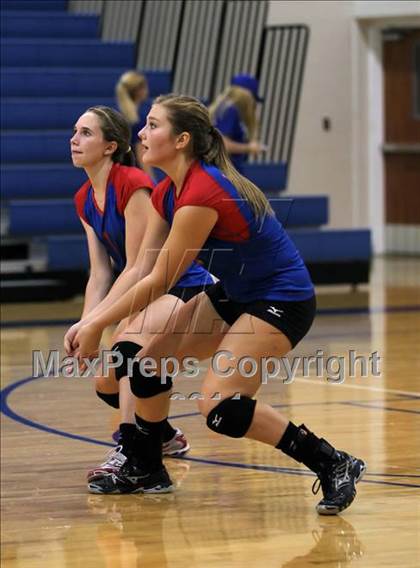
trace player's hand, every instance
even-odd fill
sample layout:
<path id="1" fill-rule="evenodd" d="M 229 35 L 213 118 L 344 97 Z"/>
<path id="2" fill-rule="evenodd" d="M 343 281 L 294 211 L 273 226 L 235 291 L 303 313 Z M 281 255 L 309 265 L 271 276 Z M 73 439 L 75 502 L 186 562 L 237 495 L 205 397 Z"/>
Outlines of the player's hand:
<path id="1" fill-rule="evenodd" d="M 268 150 L 268 146 L 259 142 L 255 140 L 254 140 L 249 143 L 249 152 L 252 154 L 258 154 L 260 153 Z"/>
<path id="2" fill-rule="evenodd" d="M 73 343 L 75 338 L 78 331 L 82 325 L 82 324 L 81 320 L 71 326 L 66 333 L 64 337 L 63 344 L 64 342 L 64 348 L 67 355 L 72 355 L 74 351 Z"/>
<path id="3" fill-rule="evenodd" d="M 82 369 L 83 365 L 83 359 L 94 359 L 98 354 L 99 346 L 103 330 L 94 323 L 90 322 L 81 326 L 77 333 L 73 343 L 79 361 Z"/>

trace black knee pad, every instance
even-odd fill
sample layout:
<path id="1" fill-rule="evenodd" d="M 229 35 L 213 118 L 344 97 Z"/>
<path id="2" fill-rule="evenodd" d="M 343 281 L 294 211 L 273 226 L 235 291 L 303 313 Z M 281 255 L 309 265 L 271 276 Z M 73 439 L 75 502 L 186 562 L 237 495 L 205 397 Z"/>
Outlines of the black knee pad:
<path id="1" fill-rule="evenodd" d="M 171 377 L 166 377 L 166 382 L 162 382 L 161 376 L 148 376 L 141 374 L 139 361 L 133 364 L 133 371 L 130 380 L 131 390 L 134 395 L 139 398 L 149 398 L 168 391 L 172 389 L 172 381 Z"/>
<path id="2" fill-rule="evenodd" d="M 107 404 L 114 408 L 118 409 L 119 407 L 119 393 L 113 393 L 109 394 L 107 393 L 103 393 L 99 391 L 96 391 L 97 396 L 101 399 Z"/>
<path id="3" fill-rule="evenodd" d="M 122 364 L 115 368 L 115 376 L 118 381 L 123 377 L 128 376 L 128 359 L 134 359 L 136 355 L 142 348 L 142 346 L 136 343 L 127 341 L 120 341 L 115 343 L 112 347 L 112 351 L 116 351 L 122 354 L 123 359 Z M 112 362 L 116 364 L 117 360 L 116 357 L 112 357 Z"/>
<path id="4" fill-rule="evenodd" d="M 246 434 L 251 425 L 255 411 L 256 401 L 246 396 L 242 396 L 239 398 L 231 397 L 223 400 L 209 412 L 207 419 L 207 426 L 212 430 L 218 433 L 234 438 L 241 438 Z"/>

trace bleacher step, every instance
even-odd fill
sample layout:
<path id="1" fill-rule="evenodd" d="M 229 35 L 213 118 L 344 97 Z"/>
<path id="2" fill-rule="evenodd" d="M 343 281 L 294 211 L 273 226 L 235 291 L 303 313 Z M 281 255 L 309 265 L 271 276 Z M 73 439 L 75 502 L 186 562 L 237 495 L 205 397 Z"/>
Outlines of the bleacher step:
<path id="1" fill-rule="evenodd" d="M 17 10 L 13 11 L 2 11 L 1 18 L 1 37 L 6 38 L 82 38 L 87 37 L 96 38 L 98 34 L 99 17 L 94 15 L 89 15 L 71 14 L 67 12 L 53 11 L 30 11 Z"/>
<path id="2" fill-rule="evenodd" d="M 59 65 L 65 67 L 105 67 L 120 66 L 129 69 L 135 66 L 134 58 L 135 52 L 134 44 L 129 42 L 104 42 L 97 39 L 41 39 L 19 39 L 12 38 L 0 40 L 1 55 L 0 60 L 2 67 L 13 66 L 23 67 L 34 66 L 52 66 Z"/>
<path id="3" fill-rule="evenodd" d="M 93 67 L 65 66 L 60 59 L 57 65 L 46 67 L 29 67 L 27 63 L 23 62 L 21 67 L 11 66 L 3 67 L 1 75 L 1 89 L 2 97 L 21 97 L 23 93 L 27 97 L 99 97 L 110 96 L 114 93 L 115 85 L 122 73 L 134 65 L 128 60 L 121 64 L 114 65 L 110 62 L 99 68 Z M 154 97 L 171 90 L 171 72 L 165 71 L 142 70 L 148 80 L 150 96 Z"/>

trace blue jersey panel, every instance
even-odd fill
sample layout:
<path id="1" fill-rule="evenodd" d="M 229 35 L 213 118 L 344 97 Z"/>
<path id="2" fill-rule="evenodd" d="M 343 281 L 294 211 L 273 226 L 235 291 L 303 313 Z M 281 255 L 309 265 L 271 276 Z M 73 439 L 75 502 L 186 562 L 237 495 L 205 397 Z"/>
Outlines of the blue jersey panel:
<path id="1" fill-rule="evenodd" d="M 90 187 L 84 207 L 85 216 L 94 230 L 97 237 L 105 247 L 109 255 L 114 262 L 116 271 L 121 272 L 124 268 L 126 264 L 125 245 L 125 218 L 119 214 L 117 207 L 116 189 L 111 182 L 107 188 L 105 207 L 103 213 L 99 212 L 94 202 L 93 189 L 94 188 Z"/>
<path id="2" fill-rule="evenodd" d="M 273 215 L 268 214 L 263 218 L 256 217 L 254 211 L 240 195 L 234 186 L 221 172 L 218 168 L 201 163 L 202 168 L 224 189 L 228 198 L 238 201 L 240 212 L 248 224 L 250 237 L 239 242 L 217 239 L 210 236 L 199 256 L 209 271 L 221 279 L 228 297 L 240 302 L 250 302 L 258 299 L 281 300 L 308 300 L 314 293 L 313 285 L 306 267 L 297 250 L 280 223 Z"/>

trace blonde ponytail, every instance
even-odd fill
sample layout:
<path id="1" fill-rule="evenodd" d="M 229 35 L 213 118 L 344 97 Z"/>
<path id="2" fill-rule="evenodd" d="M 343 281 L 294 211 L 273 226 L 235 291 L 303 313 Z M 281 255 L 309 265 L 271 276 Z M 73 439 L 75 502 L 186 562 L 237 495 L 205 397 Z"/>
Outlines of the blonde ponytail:
<path id="1" fill-rule="evenodd" d="M 135 71 L 126 71 L 120 78 L 115 88 L 115 91 L 119 109 L 131 125 L 132 124 L 136 124 L 139 120 L 138 106 L 135 101 L 135 93 L 141 88 L 147 87 L 147 82 L 145 76 Z"/>

